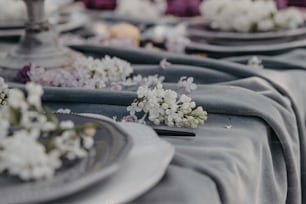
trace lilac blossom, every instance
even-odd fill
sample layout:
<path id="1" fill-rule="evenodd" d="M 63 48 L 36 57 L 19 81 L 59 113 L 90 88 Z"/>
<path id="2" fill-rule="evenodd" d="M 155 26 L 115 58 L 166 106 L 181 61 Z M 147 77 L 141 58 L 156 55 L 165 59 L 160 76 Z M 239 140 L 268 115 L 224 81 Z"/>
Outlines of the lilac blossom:
<path id="1" fill-rule="evenodd" d="M 184 53 L 187 46 L 189 45 L 190 41 L 189 39 L 183 36 L 169 36 L 171 37 L 167 37 L 166 44 L 166 48 L 169 52 L 178 53 Z"/>
<path id="2" fill-rule="evenodd" d="M 197 89 L 197 85 L 194 83 L 192 82 L 194 82 L 194 78 L 192 77 L 188 77 L 188 79 L 185 75 L 183 78 L 182 76 L 178 82 L 178 85 L 177 85 L 179 89 L 183 89 L 187 92 L 189 93 Z"/>
<path id="3" fill-rule="evenodd" d="M 172 64 L 170 62 L 169 63 L 165 57 L 164 59 L 162 59 L 160 63 L 160 67 L 164 69 L 169 68 Z"/>

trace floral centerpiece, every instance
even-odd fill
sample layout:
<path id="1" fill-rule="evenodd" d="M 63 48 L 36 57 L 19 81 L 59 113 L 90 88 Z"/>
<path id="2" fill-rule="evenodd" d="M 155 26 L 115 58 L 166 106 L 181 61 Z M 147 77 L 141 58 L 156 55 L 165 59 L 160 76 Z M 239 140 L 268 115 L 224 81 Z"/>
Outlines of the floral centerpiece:
<path id="1" fill-rule="evenodd" d="M 201 6 L 201 11 L 205 19 L 208 21 L 211 28 L 226 31 L 249 32 L 262 32 L 292 29 L 296 28 L 303 25 L 304 19 L 301 13 L 297 9 L 293 8 L 289 8 L 281 10 L 278 10 L 274 1 L 263 1 L 241 0 L 228 1 L 228 0 L 209 0 L 203 2 Z"/>

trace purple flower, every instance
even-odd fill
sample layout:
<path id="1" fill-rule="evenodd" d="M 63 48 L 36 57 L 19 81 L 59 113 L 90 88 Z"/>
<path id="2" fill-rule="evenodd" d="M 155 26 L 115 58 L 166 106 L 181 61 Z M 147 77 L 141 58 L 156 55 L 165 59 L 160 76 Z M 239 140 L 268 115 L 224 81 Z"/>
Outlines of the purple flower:
<path id="1" fill-rule="evenodd" d="M 30 64 L 26 65 L 17 73 L 17 74 L 16 78 L 17 82 L 24 83 L 26 83 L 30 81 L 30 79 L 29 75 L 28 75 L 31 69 L 32 65 Z"/>
<path id="2" fill-rule="evenodd" d="M 101 10 L 114 10 L 116 8 L 117 4 L 116 0 L 82 0 L 85 6 L 90 9 Z"/>
<path id="3" fill-rule="evenodd" d="M 182 17 L 186 17 L 199 16 L 200 14 L 199 5 L 200 7 L 201 1 L 202 0 L 167 0 L 167 3 L 168 5 L 165 13 L 168 15 L 173 15 Z"/>
<path id="4" fill-rule="evenodd" d="M 287 0 L 275 0 L 276 4 L 278 9 L 282 9 L 287 8 L 287 4 L 288 4 Z"/>

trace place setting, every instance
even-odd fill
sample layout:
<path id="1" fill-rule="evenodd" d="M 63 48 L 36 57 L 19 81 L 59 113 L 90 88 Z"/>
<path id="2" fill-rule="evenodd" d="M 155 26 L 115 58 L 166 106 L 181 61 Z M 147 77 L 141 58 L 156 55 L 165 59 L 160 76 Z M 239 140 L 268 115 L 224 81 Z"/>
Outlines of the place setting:
<path id="1" fill-rule="evenodd" d="M 280 54 L 293 49 L 305 47 L 305 20 L 301 12 L 294 8 L 289 8 L 281 10 L 277 10 L 276 5 L 273 1 L 263 2 L 262 1 L 256 2 L 246 1 L 242 2 L 222 1 L 205 1 L 200 4 L 201 17 L 197 17 L 186 19 L 177 26 L 165 25 L 158 25 L 144 32 L 143 38 L 163 47 L 167 44 L 167 39 L 176 39 L 176 44 L 184 44 L 184 52 L 186 53 L 219 58 L 236 55 L 255 55 L 259 53 L 267 55 L 273 55 Z"/>
<path id="2" fill-rule="evenodd" d="M 79 84 L 79 88 L 84 87 L 88 89 L 102 88 L 106 86 L 120 86 L 135 87 L 139 84 L 154 83 L 155 77 L 139 79 L 125 79 L 132 71 L 131 66 L 126 62 L 117 58 L 106 57 L 100 61 L 85 57 L 81 54 L 59 45 L 56 33 L 49 25 L 47 19 L 43 22 L 36 20 L 45 19 L 43 12 L 39 14 L 35 13 L 39 8 L 43 10 L 44 0 L 26 0 L 29 18 L 26 25 L 25 37 L 20 40 L 19 47 L 1 57 L 1 74 L 6 80 L 0 78 L 1 86 L 1 129 L 1 170 L 0 183 L 4 186 L 0 189 L 1 201 L 8 204 L 52 202 L 69 203 L 75 194 L 91 188 L 97 190 L 96 197 L 92 196 L 89 198 L 101 202 L 121 203 L 130 201 L 149 190 L 163 177 L 168 166 L 174 155 L 174 147 L 166 141 L 160 139 L 159 136 L 194 137 L 195 133 L 188 131 L 155 127 L 152 122 L 153 129 L 140 124 L 130 124 L 128 120 L 136 118 L 133 112 L 119 120 L 121 121 L 96 114 L 85 113 L 81 114 L 62 109 L 52 111 L 48 108 L 42 105 L 42 96 L 54 90 L 58 96 L 67 88 L 73 90 L 74 82 L 66 80 L 67 84 L 56 85 L 53 81 L 48 84 L 44 83 L 44 75 L 37 78 L 28 78 L 31 71 L 38 74 L 40 68 L 45 69 L 48 77 L 54 74 L 60 81 L 65 80 L 65 74 L 70 74 L 69 67 L 74 66 L 77 72 L 71 74 Z M 91 69 L 92 63 L 97 63 L 104 68 L 105 76 L 99 70 L 95 76 L 89 77 L 90 70 L 86 74 L 86 67 Z M 80 71 L 89 76 L 83 84 L 75 74 Z M 107 74 L 109 63 L 119 67 L 113 74 Z M 35 48 L 26 46 L 34 40 L 40 40 L 42 44 L 37 44 Z M 28 60 L 39 65 L 38 67 L 27 64 Z M 14 156 L 12 151 L 19 149 Z M 206 120 L 204 114 L 202 124 Z M 36 159 L 31 159 L 34 154 Z M 24 68 L 20 70 L 22 63 Z M 13 159 L 19 157 L 19 161 Z M 33 32 L 33 28 L 38 29 Z M 17 78 L 19 83 L 15 83 Z"/>
<path id="3" fill-rule="evenodd" d="M 190 49 L 196 51 L 196 50 L 210 53 L 213 55 L 228 55 L 255 54 L 259 53 L 266 54 L 278 54 L 292 49 L 305 47 L 305 21 L 301 12 L 295 8 L 289 8 L 277 10 L 276 5 L 273 1 L 265 2 L 252 2 L 250 1 L 240 2 L 216 1 L 206 2 L 202 3 L 201 8 L 203 14 L 203 19 L 199 19 L 191 20 L 188 24 L 188 36 L 191 40 Z"/>

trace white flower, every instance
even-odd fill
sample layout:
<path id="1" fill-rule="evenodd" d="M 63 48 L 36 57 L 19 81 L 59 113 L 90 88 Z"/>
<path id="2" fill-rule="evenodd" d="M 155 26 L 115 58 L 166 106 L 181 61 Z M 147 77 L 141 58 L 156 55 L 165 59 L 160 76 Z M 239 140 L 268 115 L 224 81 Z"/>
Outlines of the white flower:
<path id="1" fill-rule="evenodd" d="M 34 180 L 51 178 L 54 174 L 56 169 L 61 166 L 61 162 L 59 158 L 59 154 L 55 152 L 48 154 L 45 152 L 45 148 L 33 137 L 32 138 L 32 133 L 23 130 L 15 132 L 13 136 L 7 138 L 1 141 L 1 145 L 3 149 L 0 153 L 0 172 L 7 170 L 9 174 L 18 176 L 24 180 Z"/>
<path id="2" fill-rule="evenodd" d="M 85 149 L 89 149 L 93 147 L 94 143 L 93 137 L 92 137 L 84 136 L 86 137 L 82 137 L 83 141 L 83 145 Z"/>
<path id="3" fill-rule="evenodd" d="M 45 124 L 47 121 L 47 120 L 46 116 L 35 111 L 23 111 L 21 117 L 20 125 L 24 128 L 29 129 L 33 128 L 38 129 L 42 128 Z"/>
<path id="4" fill-rule="evenodd" d="M 92 124 L 87 124 L 84 126 L 75 126 L 72 121 L 63 121 L 59 122 L 56 116 L 41 107 L 41 97 L 43 93 L 42 87 L 32 83 L 26 84 L 27 95 L 27 99 L 20 90 L 14 89 L 10 90 L 8 95 L 7 104 L 0 109 L 0 173 L 6 172 L 10 175 L 17 176 L 23 180 L 37 180 L 51 178 L 54 174 L 56 170 L 62 166 L 61 159 L 66 158 L 72 160 L 86 157 L 88 151 L 94 144 L 93 136 L 96 134 L 96 127 Z"/>
<path id="5" fill-rule="evenodd" d="M 258 21 L 257 28 L 260 31 L 270 31 L 274 29 L 275 28 L 275 24 L 273 20 L 271 19 L 265 19 L 263 20 L 259 22 Z"/>
<path id="6" fill-rule="evenodd" d="M 36 84 L 32 82 L 26 84 L 26 88 L 28 95 L 27 100 L 29 104 L 35 106 L 38 110 L 41 109 L 41 97 L 43 94 L 43 90 L 41 86 Z"/>
<path id="7" fill-rule="evenodd" d="M 192 77 L 188 77 L 188 79 L 186 76 L 182 77 L 181 76 L 180 80 L 179 80 L 177 85 L 180 90 L 181 88 L 185 89 L 185 91 L 189 93 L 197 89 L 197 86 L 194 82 L 193 84 L 194 78 Z"/>
<path id="8" fill-rule="evenodd" d="M 81 139 L 78 137 L 76 137 L 76 132 L 72 130 L 67 130 L 69 131 L 64 131 L 61 136 L 55 138 L 55 143 L 56 149 L 57 149 L 62 153 L 60 154 L 65 155 L 66 158 L 70 160 L 74 160 L 78 158 L 83 158 L 87 156 L 87 151 L 82 147 L 81 143 Z"/>
<path id="9" fill-rule="evenodd" d="M 7 102 L 8 86 L 5 82 L 3 78 L 1 76 L 0 78 L 0 105 L 5 105 Z"/>
<path id="10" fill-rule="evenodd" d="M 3 118 L 1 114 L 0 115 L 1 118 L 0 123 L 0 141 L 5 138 L 8 132 L 9 124 L 9 122 Z"/>
<path id="11" fill-rule="evenodd" d="M 74 123 L 72 121 L 66 120 L 68 121 L 61 121 L 60 123 L 60 127 L 63 129 L 70 129 L 74 128 Z"/>
<path id="12" fill-rule="evenodd" d="M 99 80 L 105 83 L 108 83 L 124 81 L 129 75 L 133 73 L 133 69 L 129 63 L 125 61 L 115 57 L 112 58 L 108 56 L 106 56 L 101 60 L 95 59 L 91 57 L 87 58 L 80 58 L 75 62 L 73 66 L 78 70 L 85 70 L 90 74 L 97 80 Z"/>
<path id="13" fill-rule="evenodd" d="M 8 104 L 12 107 L 16 109 L 20 109 L 24 110 L 28 108 L 28 105 L 25 100 L 25 97 L 22 91 L 15 89 L 10 89 L 8 95 Z"/>
<path id="14" fill-rule="evenodd" d="M 161 60 L 160 65 L 161 68 L 165 69 L 171 66 L 172 64 L 169 62 L 168 62 L 166 58 L 165 58 Z"/>
<path id="15" fill-rule="evenodd" d="M 120 83 L 113 83 L 115 82 L 111 83 L 111 90 L 114 91 L 120 91 L 124 88 L 123 87 Z"/>
<path id="16" fill-rule="evenodd" d="M 187 47 L 190 43 L 190 42 L 189 38 L 182 36 L 168 36 L 166 40 L 166 47 L 169 52 L 178 53 L 185 53 L 186 46 Z"/>
<path id="17" fill-rule="evenodd" d="M 210 26 L 215 29 L 219 29 L 225 31 L 252 32 L 256 32 L 260 31 L 262 32 L 278 30 L 285 29 L 291 29 L 296 28 L 302 25 L 304 21 L 302 14 L 296 9 L 291 8 L 278 11 L 276 5 L 274 1 L 263 1 L 241 0 L 235 0 L 231 1 L 225 0 L 207 0 L 202 3 L 200 7 L 201 12 L 210 23 Z"/>
<path id="18" fill-rule="evenodd" d="M 61 109 L 63 108 L 59 109 L 55 112 L 57 113 L 66 114 L 70 114 L 71 112 L 71 110 L 69 109 Z"/>
<path id="19" fill-rule="evenodd" d="M 263 61 L 256 56 L 251 57 L 248 61 L 248 66 L 255 68 L 263 68 L 262 62 Z"/>
<path id="20" fill-rule="evenodd" d="M 151 89 L 147 87 L 139 87 L 137 94 L 138 97 L 134 101 L 127 109 L 132 117 L 137 113 L 143 112 L 144 114 L 142 118 L 134 121 L 144 121 L 146 118 L 152 122 L 156 125 L 159 125 L 163 123 L 171 127 L 177 126 L 178 127 L 186 127 L 195 128 L 199 126 L 204 124 L 207 119 L 207 112 L 201 107 L 196 107 L 196 103 L 189 97 L 185 95 L 181 95 L 178 100 L 178 96 L 176 92 L 172 90 L 164 90 L 161 84 L 158 84 L 155 88 Z"/>

